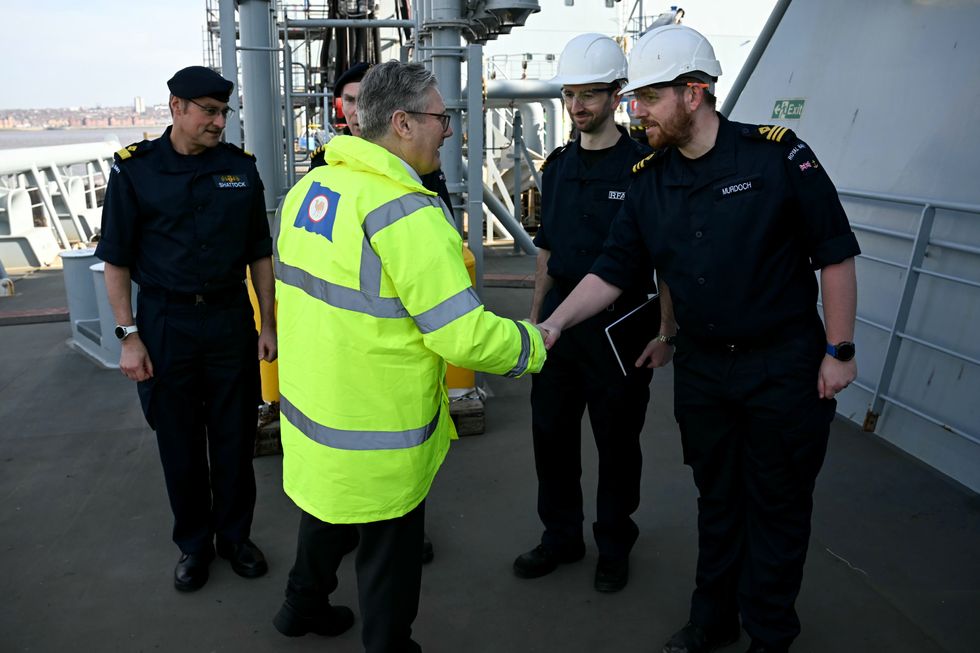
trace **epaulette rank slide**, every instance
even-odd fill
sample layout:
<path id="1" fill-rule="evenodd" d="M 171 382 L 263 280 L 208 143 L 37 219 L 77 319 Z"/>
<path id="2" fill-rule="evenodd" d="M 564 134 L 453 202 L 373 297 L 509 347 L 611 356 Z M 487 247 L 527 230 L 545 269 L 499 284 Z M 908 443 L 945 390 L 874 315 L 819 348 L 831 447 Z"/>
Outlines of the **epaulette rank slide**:
<path id="1" fill-rule="evenodd" d="M 559 157 L 568 147 L 568 144 L 565 144 L 556 148 L 547 156 L 540 169 L 542 172 L 546 166 L 555 159 Z"/>
<path id="2" fill-rule="evenodd" d="M 776 125 L 759 125 L 755 131 L 749 128 L 743 129 L 743 135 L 756 140 L 764 140 L 775 143 L 781 143 L 786 144 L 795 142 L 797 138 L 794 132 L 789 128 Z"/>
<path id="3" fill-rule="evenodd" d="M 254 161 L 256 160 L 255 155 L 241 148 L 236 145 L 229 143 L 225 142 L 221 144 L 230 149 L 236 153 L 246 157 Z"/>
<path id="4" fill-rule="evenodd" d="M 632 169 L 632 174 L 636 175 L 648 168 L 653 166 L 648 165 L 663 153 L 664 150 L 658 150 L 643 158 L 634 165 Z"/>
<path id="5" fill-rule="evenodd" d="M 115 154 L 115 156 L 118 161 L 123 161 L 127 159 L 141 155 L 152 149 L 151 143 L 148 139 L 129 145 L 119 150 Z"/>

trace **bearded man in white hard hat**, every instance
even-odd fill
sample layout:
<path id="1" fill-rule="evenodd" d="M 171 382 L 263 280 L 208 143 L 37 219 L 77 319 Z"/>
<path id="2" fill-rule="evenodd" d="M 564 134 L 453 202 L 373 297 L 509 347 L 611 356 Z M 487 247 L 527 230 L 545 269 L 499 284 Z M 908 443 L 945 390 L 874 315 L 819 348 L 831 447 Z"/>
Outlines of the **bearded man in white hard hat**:
<path id="1" fill-rule="evenodd" d="M 627 584 L 630 552 L 640 532 L 631 515 L 639 506 L 641 466 L 640 434 L 645 418 L 652 367 L 665 364 L 671 356 L 668 336 L 673 334 L 672 320 L 662 339 L 657 339 L 657 324 L 651 325 L 651 349 L 636 361 L 637 352 L 620 367 L 603 330 L 647 300 L 648 293 L 656 290 L 651 276 L 633 279 L 602 314 L 568 331 L 563 341 L 552 350 L 542 372 L 532 378 L 532 429 L 538 485 L 537 509 L 544 528 L 539 546 L 517 557 L 513 566 L 516 576 L 533 579 L 553 572 L 559 564 L 578 561 L 584 557 L 583 500 L 581 485 L 581 420 L 587 407 L 599 458 L 596 520 L 592 527 L 599 554 L 594 581 L 596 591 L 617 592 Z M 632 167 L 651 150 L 630 138 L 628 132 L 614 123 L 614 113 L 620 102 L 619 90 L 626 78 L 626 57 L 617 42 L 600 34 L 584 34 L 571 40 L 562 52 L 554 81 L 561 84 L 565 107 L 579 137 L 551 153 L 542 170 L 541 225 L 534 242 L 539 247 L 531 321 L 547 318 L 591 268 L 600 252 L 612 220 L 627 196 Z"/>
<path id="2" fill-rule="evenodd" d="M 810 531 L 813 488 L 825 454 L 836 394 L 856 377 L 853 337 L 856 302 L 854 258 L 860 251 L 832 182 L 810 148 L 785 126 L 736 124 L 714 111 L 713 86 L 722 69 L 709 42 L 692 28 L 675 24 L 653 30 L 640 39 L 630 55 L 629 82 L 622 91 L 636 95 L 636 111 L 652 146 L 662 149 L 635 166 L 636 177 L 598 262 L 563 304 L 541 326 L 549 331 L 549 344 L 574 325 L 616 300 L 625 286 L 655 270 L 670 286 L 678 328 L 675 355 L 675 414 L 680 426 L 685 463 L 691 466 L 698 491 L 699 557 L 689 622 L 664 645 L 664 653 L 705 653 L 737 641 L 742 626 L 751 638 L 750 653 L 787 651 L 801 629 L 795 608 Z M 818 285 L 813 270 L 820 270 L 824 323 L 817 312 Z"/>

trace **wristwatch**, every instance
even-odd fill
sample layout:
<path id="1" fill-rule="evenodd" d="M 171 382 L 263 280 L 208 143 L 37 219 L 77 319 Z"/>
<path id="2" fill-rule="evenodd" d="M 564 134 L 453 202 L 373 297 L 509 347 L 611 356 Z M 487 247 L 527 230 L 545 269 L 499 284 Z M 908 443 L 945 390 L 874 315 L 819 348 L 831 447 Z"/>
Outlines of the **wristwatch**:
<path id="1" fill-rule="evenodd" d="M 826 353 L 839 361 L 846 362 L 852 360 L 855 355 L 855 343 L 847 341 L 843 341 L 834 345 L 827 342 Z"/>
<path id="2" fill-rule="evenodd" d="M 676 335 L 670 335 L 658 334 L 657 339 L 661 342 L 673 347 L 675 344 Z"/>
<path id="3" fill-rule="evenodd" d="M 139 331 L 136 325 L 123 326 L 121 325 L 116 325 L 114 332 L 116 337 L 121 341 L 123 340 L 131 334 Z"/>

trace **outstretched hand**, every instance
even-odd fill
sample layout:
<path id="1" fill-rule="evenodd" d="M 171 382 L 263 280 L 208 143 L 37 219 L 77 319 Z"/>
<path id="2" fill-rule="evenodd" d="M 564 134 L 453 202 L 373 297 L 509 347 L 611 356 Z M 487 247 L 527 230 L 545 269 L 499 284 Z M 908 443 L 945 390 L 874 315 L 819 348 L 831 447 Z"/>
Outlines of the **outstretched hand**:
<path id="1" fill-rule="evenodd" d="M 535 325 L 541 333 L 547 350 L 550 350 L 560 337 L 562 329 L 546 321 Z"/>

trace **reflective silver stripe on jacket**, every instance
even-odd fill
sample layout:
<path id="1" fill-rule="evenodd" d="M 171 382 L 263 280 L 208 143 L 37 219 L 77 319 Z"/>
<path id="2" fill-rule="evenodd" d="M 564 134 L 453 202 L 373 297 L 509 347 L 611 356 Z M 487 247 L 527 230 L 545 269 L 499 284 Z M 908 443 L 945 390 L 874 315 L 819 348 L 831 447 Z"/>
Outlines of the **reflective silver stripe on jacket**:
<path id="1" fill-rule="evenodd" d="M 530 357 L 530 351 L 531 343 L 530 336 L 527 331 L 522 325 L 515 321 L 514 322 L 518 329 L 521 337 L 521 351 L 517 363 L 511 370 L 506 373 L 506 377 L 517 377 L 524 373 L 527 369 Z"/>
<path id="2" fill-rule="evenodd" d="M 303 270 L 280 261 L 276 261 L 276 277 L 285 284 L 298 288 L 310 296 L 331 306 L 366 314 L 379 318 L 404 318 L 410 316 L 399 298 L 395 297 L 390 298 L 382 297 L 329 282 L 319 278 Z"/>
<path id="3" fill-rule="evenodd" d="M 441 328 L 478 307 L 482 304 L 472 287 L 468 287 L 455 295 L 445 300 L 434 307 L 413 317 L 418 328 L 423 334 L 435 331 Z"/>
<path id="4" fill-rule="evenodd" d="M 398 431 L 371 431 L 336 429 L 319 424 L 308 417 L 287 399 L 285 395 L 280 396 L 280 408 L 282 413 L 293 426 L 310 439 L 321 444 L 337 449 L 366 451 L 371 450 L 381 450 L 404 449 L 421 445 L 428 440 L 435 431 L 438 424 L 442 407 L 440 406 L 431 422 L 423 427 Z"/>
<path id="5" fill-rule="evenodd" d="M 432 197 L 419 193 L 410 193 L 389 201 L 372 210 L 365 218 L 362 224 L 365 237 L 362 243 L 362 247 L 359 282 L 362 290 L 369 293 L 380 294 L 382 270 L 382 263 L 380 258 L 371 247 L 370 240 L 378 232 L 405 217 L 423 208 L 434 206 L 438 206 L 438 197 Z"/>

